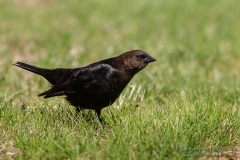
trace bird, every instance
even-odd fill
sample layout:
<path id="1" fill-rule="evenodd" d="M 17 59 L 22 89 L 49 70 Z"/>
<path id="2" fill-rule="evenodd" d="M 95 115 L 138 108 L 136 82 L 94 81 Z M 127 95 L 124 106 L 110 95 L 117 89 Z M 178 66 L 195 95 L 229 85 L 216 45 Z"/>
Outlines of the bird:
<path id="1" fill-rule="evenodd" d="M 64 96 L 71 106 L 76 107 L 76 113 L 78 113 L 85 109 L 90 109 L 95 110 L 99 121 L 103 126 L 104 122 L 101 116 L 101 110 L 106 107 L 112 105 L 119 96 L 124 89 L 134 76 L 136 74 L 143 69 L 150 63 L 157 60 L 149 55 L 149 54 L 142 50 L 131 50 L 121 54 L 118 56 L 102 60 L 88 65 L 83 67 L 75 68 L 62 68 L 50 69 L 42 68 L 31 65 L 21 62 L 17 62 L 13 64 L 13 65 L 29 71 L 42 76 L 52 85 L 50 89 L 39 94 L 38 96 L 42 96 L 45 98 L 49 98 L 57 96 Z"/>

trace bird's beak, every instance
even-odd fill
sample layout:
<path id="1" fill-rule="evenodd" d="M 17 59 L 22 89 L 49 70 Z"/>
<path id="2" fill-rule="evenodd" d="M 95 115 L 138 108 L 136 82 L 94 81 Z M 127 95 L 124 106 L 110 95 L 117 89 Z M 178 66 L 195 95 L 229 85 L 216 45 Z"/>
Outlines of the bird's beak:
<path id="1" fill-rule="evenodd" d="M 156 61 L 156 59 L 152 58 L 154 57 L 148 56 L 144 59 L 144 63 L 148 63 Z"/>

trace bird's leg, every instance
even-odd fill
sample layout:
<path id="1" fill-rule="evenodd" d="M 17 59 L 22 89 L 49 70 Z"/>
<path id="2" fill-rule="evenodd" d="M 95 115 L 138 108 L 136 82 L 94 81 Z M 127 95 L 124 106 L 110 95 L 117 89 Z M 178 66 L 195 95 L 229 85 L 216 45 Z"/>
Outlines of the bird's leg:
<path id="1" fill-rule="evenodd" d="M 76 109 L 76 115 L 77 117 L 80 113 L 82 109 L 80 108 L 82 107 L 77 106 Z"/>
<path id="2" fill-rule="evenodd" d="M 95 110 L 97 114 L 98 118 L 100 122 L 103 127 L 105 126 L 105 124 L 101 117 L 101 110 Z"/>

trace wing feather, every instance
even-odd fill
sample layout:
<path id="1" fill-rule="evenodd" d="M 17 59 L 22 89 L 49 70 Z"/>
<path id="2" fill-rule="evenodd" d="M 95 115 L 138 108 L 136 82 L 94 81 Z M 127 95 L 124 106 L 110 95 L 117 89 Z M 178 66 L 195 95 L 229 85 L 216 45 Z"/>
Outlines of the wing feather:
<path id="1" fill-rule="evenodd" d="M 106 84 L 110 84 L 111 80 L 119 74 L 118 70 L 107 64 L 97 64 L 94 66 L 88 66 L 80 69 L 75 72 L 67 79 L 62 81 L 62 82 L 55 85 L 50 89 L 38 95 L 39 96 L 44 96 L 44 98 L 48 98 L 56 96 L 60 96 L 78 92 L 80 91 L 84 91 L 93 90 L 93 89 L 97 90 L 109 87 L 110 86 Z"/>

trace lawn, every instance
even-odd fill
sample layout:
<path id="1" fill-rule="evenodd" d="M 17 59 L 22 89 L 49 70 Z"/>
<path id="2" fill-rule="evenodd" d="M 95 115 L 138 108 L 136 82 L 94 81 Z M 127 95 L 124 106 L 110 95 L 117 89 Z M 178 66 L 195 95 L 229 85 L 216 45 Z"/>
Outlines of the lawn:
<path id="1" fill-rule="evenodd" d="M 0 159 L 66 159 L 89 160 L 122 159 L 126 160 L 165 159 L 223 159 L 240 157 L 240 20 L 240 4 L 238 0 L 181 0 L 157 1 L 159 0 L 123 1 L 91 0 L 87 1 L 67 0 L 14 0 L 8 1 L 0 0 L 0 128 Z M 83 66 L 104 59 L 115 56 L 132 49 L 140 49 L 146 51 L 157 60 L 135 76 L 114 104 L 110 107 L 103 109 L 102 116 L 107 126 L 103 129 L 100 125 L 94 112 L 90 110 L 84 111 L 79 117 L 75 117 L 75 110 L 61 97 L 46 99 L 37 97 L 38 94 L 50 88 L 50 84 L 43 78 L 13 66 L 17 60 L 45 68 L 71 68 Z"/>

